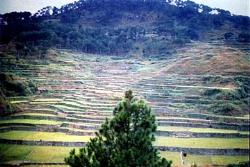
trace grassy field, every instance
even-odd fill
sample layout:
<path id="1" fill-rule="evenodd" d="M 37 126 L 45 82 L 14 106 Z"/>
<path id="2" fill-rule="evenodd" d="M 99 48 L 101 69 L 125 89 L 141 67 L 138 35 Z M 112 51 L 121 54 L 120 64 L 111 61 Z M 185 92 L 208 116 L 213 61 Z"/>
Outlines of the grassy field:
<path id="1" fill-rule="evenodd" d="M 52 117 L 57 115 L 52 113 L 51 114 L 43 113 L 19 113 L 14 115 L 23 115 L 36 116 L 51 116 Z"/>
<path id="2" fill-rule="evenodd" d="M 10 101 L 11 104 L 26 103 L 30 101 L 27 100 L 17 100 L 13 101 Z"/>
<path id="3" fill-rule="evenodd" d="M 227 139 L 223 138 L 185 138 L 165 137 L 157 137 L 155 142 L 154 144 L 158 146 L 182 147 L 193 148 L 215 148 L 219 149 L 226 148 L 249 148 L 249 140 L 246 138 L 231 138 Z M 11 131 L 7 132 L 4 132 L 0 133 L 0 138 L 4 139 L 17 140 L 34 140 L 53 141 L 57 141 L 74 142 L 78 141 L 85 142 L 89 141 L 90 136 L 84 136 L 68 135 L 64 133 L 56 132 L 41 132 L 21 131 Z"/>
<path id="4" fill-rule="evenodd" d="M 14 145 L 0 144 L 0 154 L 2 158 L 1 157 L 1 161 L 23 160 L 25 160 L 35 162 L 63 162 L 64 158 L 65 157 L 70 153 L 68 152 L 74 148 L 70 147 L 64 147 L 44 146 L 30 146 L 18 145 Z"/>
<path id="5" fill-rule="evenodd" d="M 243 148 L 248 149 L 249 147 L 249 139 L 247 138 L 211 138 L 183 138 L 165 137 L 157 137 L 155 142 L 154 144 L 158 146 L 180 147 L 193 148 L 215 148 L 219 149 L 226 148 Z"/>
<path id="6" fill-rule="evenodd" d="M 57 141 L 74 142 L 85 142 L 89 141 L 90 137 L 88 136 L 84 136 L 68 135 L 64 134 L 66 133 L 54 132 L 41 132 L 23 131 L 10 131 L 8 132 L 4 132 L 0 133 L 0 138 L 4 139 L 17 140 L 33 140 L 40 141 L 38 140 L 49 141 Z"/>
<path id="7" fill-rule="evenodd" d="M 183 127 L 167 126 L 159 126 L 158 125 L 157 130 L 162 131 L 172 131 L 176 132 L 185 131 L 197 133 L 234 133 L 249 134 L 249 132 L 247 131 L 241 131 L 233 130 L 223 129 L 207 128 L 195 128 Z"/>
<path id="8" fill-rule="evenodd" d="M 23 160 L 29 161 L 32 162 L 63 162 L 64 158 L 65 157 L 69 155 L 69 151 L 73 149 L 73 147 L 43 146 L 33 146 L 11 145 L 6 145 L 0 144 L 0 151 L 1 161 Z M 195 163 L 199 165 L 210 164 L 224 165 L 229 164 L 242 162 L 250 160 L 248 156 L 210 156 L 192 155 L 188 155 L 185 159 L 186 164 L 191 164 L 195 162 Z M 175 152 L 160 152 L 161 156 L 164 157 L 169 160 L 170 158 L 173 162 L 173 165 L 180 165 L 180 160 L 179 153 Z M 48 166 L 51 167 L 53 166 Z"/>
<path id="9" fill-rule="evenodd" d="M 9 123 L 21 123 L 19 124 L 23 123 L 36 124 L 40 124 L 55 125 L 59 125 L 63 122 L 58 121 L 48 120 L 42 120 L 26 119 L 12 119 L 10 120 L 0 120 L 0 124 Z"/>
<path id="10" fill-rule="evenodd" d="M 219 165 L 236 164 L 242 162 L 250 161 L 248 156 L 225 156 L 215 155 L 211 156 L 207 155 L 204 156 L 200 155 L 194 155 L 188 154 L 186 158 L 184 158 L 185 163 L 189 165 L 193 164 L 193 163 L 204 166 L 210 164 Z M 174 165 L 181 165 L 180 158 L 180 153 L 174 152 L 160 152 L 160 155 L 168 160 L 172 160 Z"/>
<path id="11" fill-rule="evenodd" d="M 59 102 L 63 100 L 64 99 L 56 98 L 39 98 L 41 99 L 36 99 L 32 101 L 34 102 Z"/>

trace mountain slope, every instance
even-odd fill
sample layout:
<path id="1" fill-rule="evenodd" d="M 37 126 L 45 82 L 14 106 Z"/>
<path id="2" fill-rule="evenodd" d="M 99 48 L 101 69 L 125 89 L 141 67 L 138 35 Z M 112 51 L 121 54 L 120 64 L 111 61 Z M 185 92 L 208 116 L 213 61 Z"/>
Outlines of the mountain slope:
<path id="1" fill-rule="evenodd" d="M 1 34 L 1 43 L 5 43 L 13 40 L 21 44 L 20 50 L 25 50 L 23 55 L 40 50 L 45 50 L 51 47 L 70 49 L 88 53 L 111 54 L 119 55 L 131 53 L 137 53 L 141 49 L 141 55 L 148 56 L 167 56 L 173 54 L 179 48 L 192 41 L 221 41 L 229 43 L 245 43 L 250 41 L 249 29 L 250 18 L 242 16 L 232 16 L 230 12 L 219 9 L 213 9 L 203 5 L 198 5 L 191 1 L 171 0 L 166 1 L 160 0 L 104 0 L 100 1 L 90 0 L 81 0 L 74 3 L 66 5 L 59 9 L 50 7 L 43 8 L 33 16 L 28 13 L 12 13 L 2 15 Z"/>

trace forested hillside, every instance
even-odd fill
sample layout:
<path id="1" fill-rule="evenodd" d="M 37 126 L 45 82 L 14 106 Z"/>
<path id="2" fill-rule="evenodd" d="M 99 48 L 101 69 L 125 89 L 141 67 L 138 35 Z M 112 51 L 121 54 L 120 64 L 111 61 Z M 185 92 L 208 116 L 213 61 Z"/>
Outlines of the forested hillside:
<path id="1" fill-rule="evenodd" d="M 219 9 L 213 9 L 206 6 L 196 4 L 190 1 L 172 0 L 165 1 L 161 0 L 103 0 L 99 1 L 95 0 L 81 0 L 74 3 L 59 8 L 45 7 L 32 16 L 30 12 L 16 12 L 4 14 L 0 16 L 1 26 L 0 31 L 1 43 L 5 43 L 14 42 L 18 55 L 28 55 L 32 53 L 38 53 L 42 57 L 46 55 L 46 50 L 51 47 L 58 48 L 70 49 L 87 53 L 109 54 L 118 55 L 132 53 L 148 56 L 167 56 L 172 54 L 179 48 L 192 41 L 213 41 L 217 40 L 224 41 L 228 43 L 237 42 L 245 43 L 250 41 L 250 18 L 245 16 L 232 16 L 230 12 Z"/>

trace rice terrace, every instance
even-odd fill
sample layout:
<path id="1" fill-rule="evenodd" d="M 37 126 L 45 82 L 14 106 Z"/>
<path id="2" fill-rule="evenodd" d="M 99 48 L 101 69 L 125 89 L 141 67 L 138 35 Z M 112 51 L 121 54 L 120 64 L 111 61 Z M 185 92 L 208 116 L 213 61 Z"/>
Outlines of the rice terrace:
<path id="1" fill-rule="evenodd" d="M 167 49 L 157 46 L 157 41 L 165 41 L 168 35 L 160 33 L 153 33 L 156 20 L 155 12 L 151 16 L 146 15 L 141 26 L 147 26 L 144 36 L 134 40 L 131 47 L 127 45 L 128 50 L 123 50 L 126 44 L 120 49 L 120 43 L 113 47 L 115 52 L 103 50 L 99 44 L 96 50 L 88 45 L 80 49 L 71 47 L 79 44 L 73 40 L 67 44 L 56 42 L 59 46 L 50 43 L 55 37 L 48 39 L 35 40 L 19 37 L 13 38 L 6 43 L 4 34 L 0 50 L 0 89 L 0 166 L 66 166 L 64 159 L 73 148 L 82 148 L 95 134 L 108 117 L 110 120 L 113 116 L 113 109 L 122 98 L 126 90 L 132 90 L 134 95 L 139 98 L 144 99 L 151 108 L 156 119 L 157 129 L 155 133 L 156 139 L 153 144 L 160 152 L 161 156 L 173 161 L 172 166 L 226 166 L 230 164 L 241 164 L 249 162 L 249 115 L 250 47 L 247 41 L 234 41 L 237 39 L 229 39 L 224 36 L 233 22 L 226 21 L 218 27 L 213 27 L 210 31 L 200 30 L 198 39 L 191 39 L 180 44 L 172 43 L 165 43 Z M 84 7 L 86 11 L 97 10 L 96 16 L 87 12 L 76 21 L 72 23 L 60 23 L 61 14 L 38 16 L 42 18 L 34 23 L 42 25 L 38 28 L 55 26 L 56 22 L 67 25 L 72 25 L 74 31 L 80 23 L 82 30 L 97 25 L 97 28 L 104 27 L 112 33 L 110 25 L 95 23 L 88 20 L 101 17 L 97 8 Z M 107 22 L 116 25 L 118 29 L 134 25 L 138 26 L 141 21 L 128 19 L 129 12 L 124 14 L 118 24 L 116 19 Z M 78 8 L 70 8 L 68 15 L 72 16 Z M 144 41 L 152 42 L 154 49 L 150 48 Z M 28 54 L 24 52 L 27 46 L 32 46 Z M 235 26 L 234 29 L 236 33 L 240 33 L 241 29 Z M 20 42 L 26 46 L 21 49 L 17 47 Z M 182 23 L 177 21 L 177 27 L 182 28 Z M 182 160 L 180 153 L 186 153 Z M 44 43 L 50 45 L 49 47 L 44 47 Z M 6 18 L 2 14 L 0 18 Z M 58 27 L 52 30 L 57 31 Z M 184 38 L 182 34 L 179 38 Z"/>

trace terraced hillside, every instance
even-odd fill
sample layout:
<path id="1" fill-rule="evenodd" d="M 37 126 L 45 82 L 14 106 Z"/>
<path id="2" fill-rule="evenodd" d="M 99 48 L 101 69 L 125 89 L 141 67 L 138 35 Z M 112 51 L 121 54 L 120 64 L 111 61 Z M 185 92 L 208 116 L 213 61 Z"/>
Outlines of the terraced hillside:
<path id="1" fill-rule="evenodd" d="M 90 55 L 71 52 L 64 50 L 51 50 L 47 56 L 49 60 L 45 62 L 41 60 L 32 60 L 28 65 L 21 60 L 16 62 L 15 57 L 10 55 L 2 58 L 1 71 L 18 75 L 32 79 L 37 84 L 39 91 L 36 95 L 28 97 L 10 97 L 11 103 L 19 105 L 23 112 L 0 118 L 0 152 L 1 162 L 7 162 L 20 163 L 24 162 L 55 163 L 63 166 L 63 159 L 73 147 L 83 147 L 98 129 L 105 118 L 111 118 L 113 108 L 123 95 L 124 91 L 130 89 L 138 96 L 147 100 L 156 116 L 158 128 L 154 145 L 160 149 L 162 156 L 173 160 L 175 165 L 180 165 L 180 151 L 188 153 L 184 164 L 213 165 L 223 165 L 248 161 L 249 143 L 249 120 L 248 109 L 241 111 L 250 106 L 242 107 L 239 115 L 228 115 L 215 113 L 210 110 L 211 106 L 218 102 L 222 104 L 233 101 L 229 99 L 217 99 L 210 96 L 205 96 L 203 92 L 216 90 L 227 91 L 236 91 L 240 89 L 234 81 L 235 77 L 247 78 L 250 70 L 248 46 L 241 45 L 238 49 L 210 43 L 192 43 L 177 52 L 174 57 L 158 59 L 154 58 L 143 58 L 139 56 L 121 57 Z M 221 78 L 220 82 L 207 82 L 207 78 Z"/>

